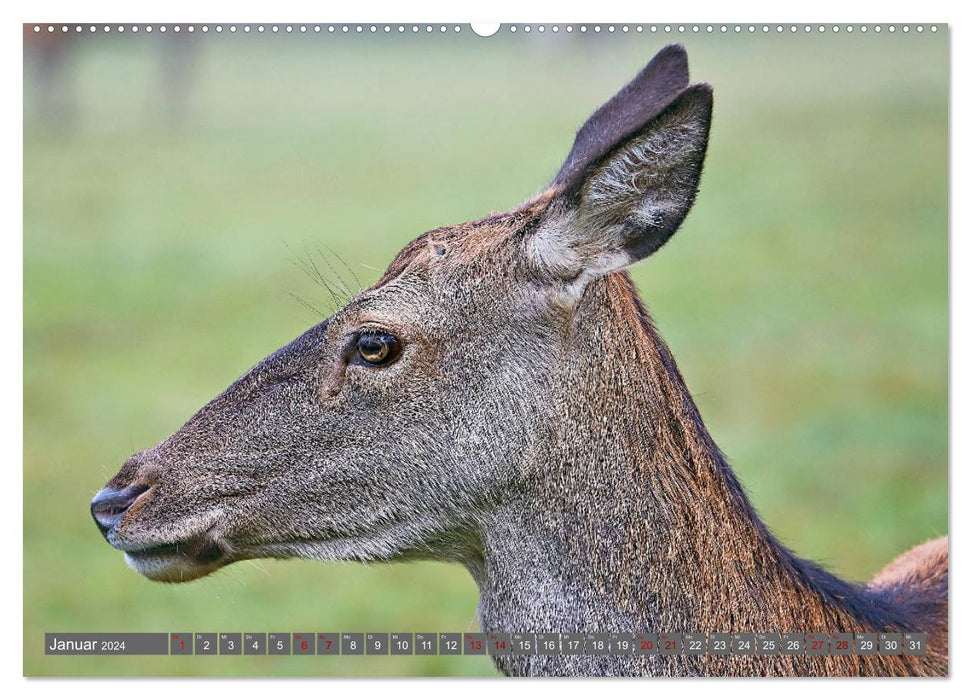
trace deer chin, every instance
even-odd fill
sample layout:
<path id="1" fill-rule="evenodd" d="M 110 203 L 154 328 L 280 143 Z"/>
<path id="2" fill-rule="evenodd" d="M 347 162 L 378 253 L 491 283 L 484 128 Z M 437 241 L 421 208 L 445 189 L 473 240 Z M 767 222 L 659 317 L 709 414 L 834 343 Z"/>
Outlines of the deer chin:
<path id="1" fill-rule="evenodd" d="M 129 567 L 151 580 L 158 582 L 175 583 L 186 582 L 206 576 L 231 562 L 225 550 L 219 543 L 207 538 L 198 537 L 182 542 L 125 550 L 125 559 Z"/>

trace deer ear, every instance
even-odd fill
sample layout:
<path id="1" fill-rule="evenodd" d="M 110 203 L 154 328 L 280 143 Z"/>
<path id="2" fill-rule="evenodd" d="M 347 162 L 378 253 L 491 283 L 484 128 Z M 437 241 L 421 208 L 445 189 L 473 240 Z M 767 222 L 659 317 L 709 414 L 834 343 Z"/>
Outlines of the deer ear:
<path id="1" fill-rule="evenodd" d="M 641 73 L 595 113 L 579 131 L 573 149 L 550 187 L 555 196 L 530 242 L 531 252 L 545 271 L 563 279 L 593 278 L 619 269 L 652 254 L 670 238 L 686 216 L 695 198 L 706 151 L 712 110 L 712 90 L 707 84 L 687 85 L 687 60 L 682 46 L 670 46 L 661 51 Z"/>

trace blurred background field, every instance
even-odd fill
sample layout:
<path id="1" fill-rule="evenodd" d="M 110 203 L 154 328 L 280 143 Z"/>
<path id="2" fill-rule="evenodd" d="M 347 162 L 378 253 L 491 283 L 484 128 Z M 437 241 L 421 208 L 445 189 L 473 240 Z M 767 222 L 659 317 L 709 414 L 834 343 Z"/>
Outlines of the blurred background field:
<path id="1" fill-rule="evenodd" d="M 162 439 L 248 367 L 319 320 L 292 295 L 329 314 L 334 302 L 294 261 L 340 255 L 368 285 L 403 245 L 424 230 L 510 208 L 541 188 L 556 171 L 580 123 L 667 42 L 660 35 L 474 35 L 456 35 L 208 35 L 175 39 L 143 34 L 80 36 L 63 45 L 55 58 L 37 42 L 25 46 L 24 243 L 24 672 L 29 675 L 493 675 L 489 661 L 474 657 L 313 658 L 44 657 L 44 631 L 475 631 L 477 589 L 464 569 L 439 564 L 371 565 L 272 562 L 242 563 L 188 586 L 157 585 L 135 575 L 103 541 L 87 514 L 89 500 L 130 454 Z M 632 271 L 644 298 L 675 355 L 705 419 L 771 528 L 793 549 L 852 579 L 866 579 L 901 550 L 948 531 L 947 385 L 947 37 L 940 34 L 687 36 L 693 78 L 715 85 L 715 121 L 700 198 L 682 230 L 664 250 Z"/>

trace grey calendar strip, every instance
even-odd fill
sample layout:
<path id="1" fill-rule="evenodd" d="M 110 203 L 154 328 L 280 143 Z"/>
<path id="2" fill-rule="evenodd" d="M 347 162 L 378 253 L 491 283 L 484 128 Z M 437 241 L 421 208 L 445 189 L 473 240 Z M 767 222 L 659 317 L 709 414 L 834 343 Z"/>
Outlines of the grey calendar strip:
<path id="1" fill-rule="evenodd" d="M 575 633 L 529 633 L 495 634 L 446 632 L 440 633 L 267 632 L 231 633 L 45 633 L 45 655 L 197 655 L 201 656 L 274 655 L 336 656 L 427 655 L 638 655 L 925 655 L 927 637 L 922 633 L 861 633 L 857 634 L 795 633 L 628 633 L 591 634 Z"/>

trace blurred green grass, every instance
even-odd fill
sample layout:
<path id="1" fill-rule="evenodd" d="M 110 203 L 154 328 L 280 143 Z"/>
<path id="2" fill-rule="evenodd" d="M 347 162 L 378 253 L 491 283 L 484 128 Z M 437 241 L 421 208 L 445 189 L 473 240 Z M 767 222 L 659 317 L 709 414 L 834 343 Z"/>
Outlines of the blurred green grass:
<path id="1" fill-rule="evenodd" d="M 512 207 L 545 184 L 567 152 L 576 127 L 663 45 L 655 36 L 474 38 L 204 36 L 195 41 L 185 116 L 176 120 L 161 97 L 163 42 L 157 37 L 85 37 L 72 47 L 69 76 L 78 112 L 72 128 L 51 129 L 38 118 L 30 64 L 26 73 L 24 169 L 24 673 L 30 675 L 492 675 L 487 659 L 458 657 L 320 658 L 150 658 L 45 657 L 41 652 L 44 631 L 462 631 L 476 629 L 476 589 L 464 570 L 439 564 L 365 566 L 308 562 L 245 562 L 186 587 L 152 584 L 128 570 L 91 525 L 87 502 L 130 453 L 159 441 L 244 370 L 318 320 L 292 294 L 329 313 L 333 303 L 293 261 L 331 248 L 368 285 L 406 242 L 424 230 Z M 699 203 L 672 244 L 632 271 L 644 298 L 673 350 L 712 433 L 731 459 L 762 515 L 784 542 L 849 578 L 864 579 L 906 547 L 947 531 L 947 36 L 794 36 L 688 37 L 693 79 L 713 83 L 717 110 Z"/>

